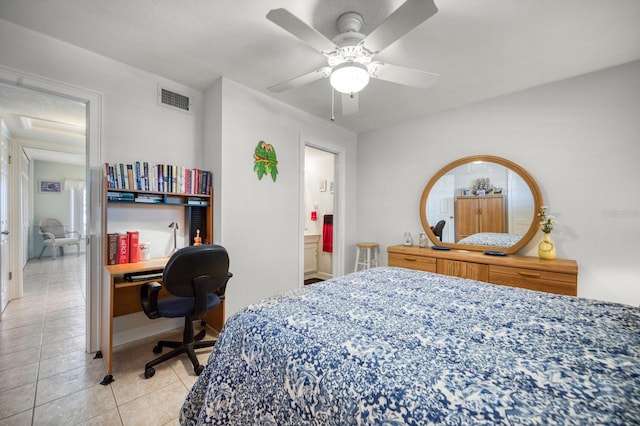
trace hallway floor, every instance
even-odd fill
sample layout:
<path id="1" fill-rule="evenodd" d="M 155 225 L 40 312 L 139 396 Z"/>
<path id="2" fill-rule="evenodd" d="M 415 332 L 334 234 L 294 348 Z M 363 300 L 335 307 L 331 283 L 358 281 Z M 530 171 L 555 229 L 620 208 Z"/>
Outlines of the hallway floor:
<path id="1" fill-rule="evenodd" d="M 69 254 L 54 261 L 50 258 L 29 261 L 24 272 L 24 297 L 10 302 L 2 316 L 0 326 L 0 425 L 177 425 L 179 411 L 188 392 L 197 379 L 186 355 L 175 358 L 156 367 L 155 377 L 144 379 L 144 364 L 156 356 L 151 349 L 160 337 L 170 340 L 181 340 L 183 330 L 175 330 L 161 336 L 155 336 L 114 349 L 113 383 L 107 386 L 99 385 L 106 373 L 102 360 L 85 352 L 85 257 Z M 210 348 L 199 350 L 198 357 L 204 365 L 210 352 Z"/>

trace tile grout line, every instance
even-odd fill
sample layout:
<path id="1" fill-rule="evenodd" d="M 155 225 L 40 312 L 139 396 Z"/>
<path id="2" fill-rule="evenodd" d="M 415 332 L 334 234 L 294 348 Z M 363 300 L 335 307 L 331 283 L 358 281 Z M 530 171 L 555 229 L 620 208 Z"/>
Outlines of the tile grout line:
<path id="1" fill-rule="evenodd" d="M 46 312 L 47 306 L 49 299 L 49 286 L 51 277 L 48 274 L 47 279 L 47 285 L 45 295 L 45 301 L 43 305 L 42 319 L 41 326 L 40 341 L 38 359 L 38 364 L 36 374 L 36 380 L 34 388 L 34 393 L 33 406 L 31 412 L 31 426 L 33 426 L 35 421 L 35 413 L 37 405 L 37 396 L 40 372 L 42 357 L 42 349 L 44 334 L 46 318 Z"/>

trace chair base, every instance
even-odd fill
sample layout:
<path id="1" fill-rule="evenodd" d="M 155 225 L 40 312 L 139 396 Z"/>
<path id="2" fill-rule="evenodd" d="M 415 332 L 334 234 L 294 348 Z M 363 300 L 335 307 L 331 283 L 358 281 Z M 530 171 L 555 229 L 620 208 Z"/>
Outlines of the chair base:
<path id="1" fill-rule="evenodd" d="M 64 256 L 64 246 L 62 245 L 44 245 L 38 257 L 40 260 L 46 248 L 49 247 L 52 249 L 51 252 L 51 258 L 56 261 L 58 250 L 60 255 L 60 256 Z M 66 245 L 75 245 L 77 249 L 77 254 L 79 257 L 80 251 L 80 245 L 78 244 L 63 244 Z"/>
<path id="2" fill-rule="evenodd" d="M 187 354 L 193 366 L 195 374 L 198 375 L 203 371 L 204 366 L 200 364 L 194 350 L 207 347 L 213 347 L 217 340 L 212 340 L 202 341 L 206 333 L 205 329 L 201 330 L 196 336 L 193 336 L 193 326 L 190 318 L 185 320 L 184 338 L 182 342 L 176 341 L 159 341 L 153 349 L 154 353 L 158 354 L 162 352 L 163 348 L 174 348 L 171 351 L 149 362 L 145 366 L 144 378 L 148 379 L 156 373 L 153 367 L 161 363 L 184 353 Z"/>

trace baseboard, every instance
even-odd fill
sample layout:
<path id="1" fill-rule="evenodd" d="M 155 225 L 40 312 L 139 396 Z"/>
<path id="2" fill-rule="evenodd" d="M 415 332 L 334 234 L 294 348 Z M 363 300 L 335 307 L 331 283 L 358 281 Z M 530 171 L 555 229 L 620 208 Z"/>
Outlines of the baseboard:
<path id="1" fill-rule="evenodd" d="M 332 278 L 332 275 L 328 273 L 319 272 L 316 274 L 316 278 L 321 278 L 319 279 L 327 280 Z"/>

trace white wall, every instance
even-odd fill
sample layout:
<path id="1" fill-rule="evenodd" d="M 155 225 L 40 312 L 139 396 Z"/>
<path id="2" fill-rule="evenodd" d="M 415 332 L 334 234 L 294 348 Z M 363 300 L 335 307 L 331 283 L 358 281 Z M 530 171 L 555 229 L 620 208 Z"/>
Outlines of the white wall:
<path id="1" fill-rule="evenodd" d="M 64 182 L 66 179 L 84 181 L 85 177 L 85 168 L 81 166 L 43 161 L 37 161 L 32 162 L 34 169 L 33 192 L 34 203 L 33 201 L 34 226 L 32 231 L 33 239 L 33 249 L 30 253 L 30 258 L 37 257 L 41 252 L 43 239 L 39 232 L 38 222 L 43 218 L 55 218 L 61 221 L 66 230 L 78 231 L 82 235 L 84 235 L 84 229 L 74 229 L 68 221 L 70 209 L 70 192 L 64 188 Z M 61 181 L 61 193 L 43 193 L 39 191 L 39 185 L 41 180 Z M 76 254 L 76 249 L 73 245 L 64 248 L 65 253 L 71 253 Z M 51 256 L 51 249 L 46 249 L 42 256 Z M 84 245 L 80 245 L 83 252 Z"/>
<path id="2" fill-rule="evenodd" d="M 400 244 L 403 232 L 408 230 L 416 235 L 421 229 L 419 214 L 420 195 L 430 177 L 446 164 L 458 158 L 476 154 L 497 155 L 514 161 L 531 173 L 541 187 L 544 200 L 559 222 L 552 234 L 558 249 L 558 257 L 576 259 L 579 265 L 578 292 L 579 296 L 639 305 L 640 301 L 640 195 L 640 60 L 631 63 L 504 96 L 398 125 L 392 128 L 360 135 L 358 156 L 358 211 L 378 214 L 361 215 L 358 224 L 358 238 L 379 241 L 385 246 Z M 535 255 L 539 234 L 520 254 Z M 384 204 L 379 200 L 384 193 Z"/>
<path id="3" fill-rule="evenodd" d="M 339 127 L 248 89 L 228 79 L 222 79 L 206 93 L 206 104 L 212 111 L 221 110 L 221 121 L 207 112 L 207 119 L 220 123 L 218 129 L 207 126 L 205 142 L 208 162 L 221 162 L 214 179 L 216 196 L 215 217 L 216 224 L 215 239 L 228 249 L 230 257 L 230 268 L 234 275 L 227 289 L 227 317 L 253 302 L 299 286 L 302 280 L 301 268 L 303 220 L 301 192 L 301 153 L 304 148 L 302 137 L 317 143 L 325 143 L 343 148 L 346 170 L 341 197 L 346 211 L 346 247 L 351 247 L 355 237 L 356 135 Z M 274 146 L 277 156 L 279 173 L 275 182 L 268 175 L 259 180 L 253 169 L 255 147 L 261 139 Z"/>
<path id="4" fill-rule="evenodd" d="M 117 163 L 130 163 L 136 160 L 203 168 L 203 136 L 204 132 L 203 93 L 154 74 L 149 73 L 35 32 L 0 19 L 0 66 L 52 80 L 54 86 L 58 82 L 100 93 L 102 97 L 101 123 L 91 122 L 88 126 L 100 127 L 102 162 Z M 144 314 L 139 313 L 114 319 L 114 341 L 116 345 L 145 335 L 145 330 L 138 334 L 131 330 L 150 322 Z M 190 97 L 192 104 L 192 114 L 162 106 L 157 104 L 157 91 L 158 85 Z M 153 255 L 164 255 L 163 250 L 172 237 L 171 232 L 166 226 L 176 217 L 163 220 L 161 226 L 168 233 L 157 238 L 157 242 L 152 245 Z M 176 322 L 156 320 L 153 325 L 155 331 L 160 331 L 157 327 L 176 328 Z M 134 227 L 136 223 L 149 222 L 140 208 L 138 216 L 131 219 Z M 93 264 L 100 269 L 101 261 L 97 260 Z"/>
<path id="5" fill-rule="evenodd" d="M 199 91 L 57 40 L 0 19 L 0 65 L 93 91 L 103 93 L 102 116 L 102 152 L 103 162 L 118 162 L 129 163 L 135 160 L 202 167 L 203 109 L 203 94 Z M 157 89 L 159 85 L 190 97 L 193 107 L 193 113 L 188 113 L 157 105 Z M 89 123 L 94 126 L 99 123 Z"/>

